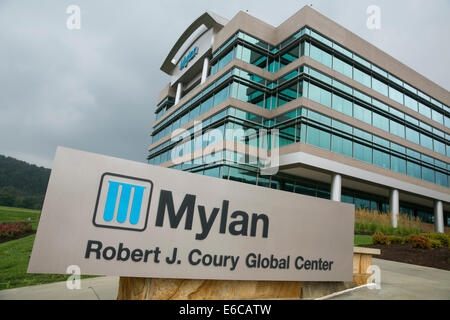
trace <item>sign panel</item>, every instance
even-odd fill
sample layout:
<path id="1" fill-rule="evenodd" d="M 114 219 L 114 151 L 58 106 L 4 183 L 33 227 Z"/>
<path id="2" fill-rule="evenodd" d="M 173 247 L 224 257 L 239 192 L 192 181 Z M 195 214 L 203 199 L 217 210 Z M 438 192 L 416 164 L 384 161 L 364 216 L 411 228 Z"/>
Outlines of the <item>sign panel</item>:
<path id="1" fill-rule="evenodd" d="M 354 209 L 352 205 L 190 173 L 59 147 L 56 154 L 28 269 L 29 273 L 66 273 L 68 266 L 77 265 L 85 275 L 109 275 L 139 277 L 239 280 L 307 281 L 352 281 Z"/>

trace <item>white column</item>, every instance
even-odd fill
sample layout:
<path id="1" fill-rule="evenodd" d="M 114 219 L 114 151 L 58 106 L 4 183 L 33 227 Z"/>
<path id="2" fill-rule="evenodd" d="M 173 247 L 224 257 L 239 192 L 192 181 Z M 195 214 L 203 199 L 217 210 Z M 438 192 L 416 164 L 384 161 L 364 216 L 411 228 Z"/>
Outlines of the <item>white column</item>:
<path id="1" fill-rule="evenodd" d="M 342 184 L 341 179 L 341 175 L 339 174 L 334 174 L 332 175 L 331 188 L 331 192 L 330 196 L 331 200 L 340 202 L 341 200 L 341 186 Z"/>
<path id="2" fill-rule="evenodd" d="M 389 205 L 390 203 L 390 208 L 392 220 L 392 226 L 395 228 L 397 228 L 398 224 L 399 208 L 399 191 L 396 189 L 391 189 L 390 192 L 390 200 Z"/>
<path id="3" fill-rule="evenodd" d="M 201 84 L 203 84 L 206 80 L 208 75 L 209 65 L 209 58 L 207 57 L 204 58 L 203 67 L 201 80 Z"/>
<path id="4" fill-rule="evenodd" d="M 438 233 L 444 233 L 444 228 L 443 209 L 443 205 L 442 201 L 436 200 L 434 203 L 434 217 L 435 231 Z"/>
<path id="5" fill-rule="evenodd" d="M 181 82 L 179 82 L 177 86 L 176 97 L 175 95 L 175 100 L 174 104 L 176 105 L 180 101 L 183 88 L 183 86 Z"/>

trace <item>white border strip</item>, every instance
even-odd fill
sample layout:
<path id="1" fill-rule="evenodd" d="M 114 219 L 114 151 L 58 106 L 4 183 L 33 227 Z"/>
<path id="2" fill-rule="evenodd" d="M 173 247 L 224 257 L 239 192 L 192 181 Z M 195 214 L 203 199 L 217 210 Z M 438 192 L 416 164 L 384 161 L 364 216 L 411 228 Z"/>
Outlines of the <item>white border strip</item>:
<path id="1" fill-rule="evenodd" d="M 366 288 L 372 287 L 377 285 L 374 283 L 370 283 L 364 285 L 352 288 L 347 289 L 342 291 L 336 292 L 329 295 L 324 296 L 319 298 L 313 299 L 316 300 L 325 300 L 350 292 L 358 289 L 368 287 Z"/>

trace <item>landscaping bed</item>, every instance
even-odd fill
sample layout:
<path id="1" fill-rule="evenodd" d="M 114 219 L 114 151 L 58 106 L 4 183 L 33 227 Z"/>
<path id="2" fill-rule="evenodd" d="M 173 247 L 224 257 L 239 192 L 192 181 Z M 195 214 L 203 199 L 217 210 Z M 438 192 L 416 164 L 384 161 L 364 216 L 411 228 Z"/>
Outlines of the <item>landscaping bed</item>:
<path id="1" fill-rule="evenodd" d="M 36 232 L 32 227 L 31 223 L 22 221 L 20 221 L 16 223 L 0 223 L 0 243 L 9 241 L 21 238 L 35 233 Z"/>
<path id="2" fill-rule="evenodd" d="M 376 258 L 411 264 L 435 268 L 450 271 L 450 248 L 442 248 L 426 249 L 414 248 L 410 243 L 405 243 L 403 244 L 396 244 L 384 245 L 380 244 L 364 245 L 359 245 L 362 247 L 381 249 L 381 255 L 373 256 Z"/>

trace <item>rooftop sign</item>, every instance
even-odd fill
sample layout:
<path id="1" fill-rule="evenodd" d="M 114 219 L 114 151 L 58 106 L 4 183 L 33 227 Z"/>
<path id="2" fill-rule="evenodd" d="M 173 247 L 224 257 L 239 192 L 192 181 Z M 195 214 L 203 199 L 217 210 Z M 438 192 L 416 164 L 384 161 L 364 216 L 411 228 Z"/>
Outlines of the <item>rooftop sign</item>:
<path id="1" fill-rule="evenodd" d="M 193 50 L 188 53 L 188 55 L 183 58 L 180 63 L 180 70 L 181 70 L 185 67 L 187 67 L 188 63 L 197 55 L 198 51 L 198 47 L 196 46 Z"/>
<path id="2" fill-rule="evenodd" d="M 198 279 L 297 281 L 352 281 L 354 209 L 352 205 L 225 180 L 59 147 L 57 151 L 35 240 L 28 271 L 32 273 L 65 273 L 69 266 L 78 265 L 82 274 L 142 277 Z"/>

